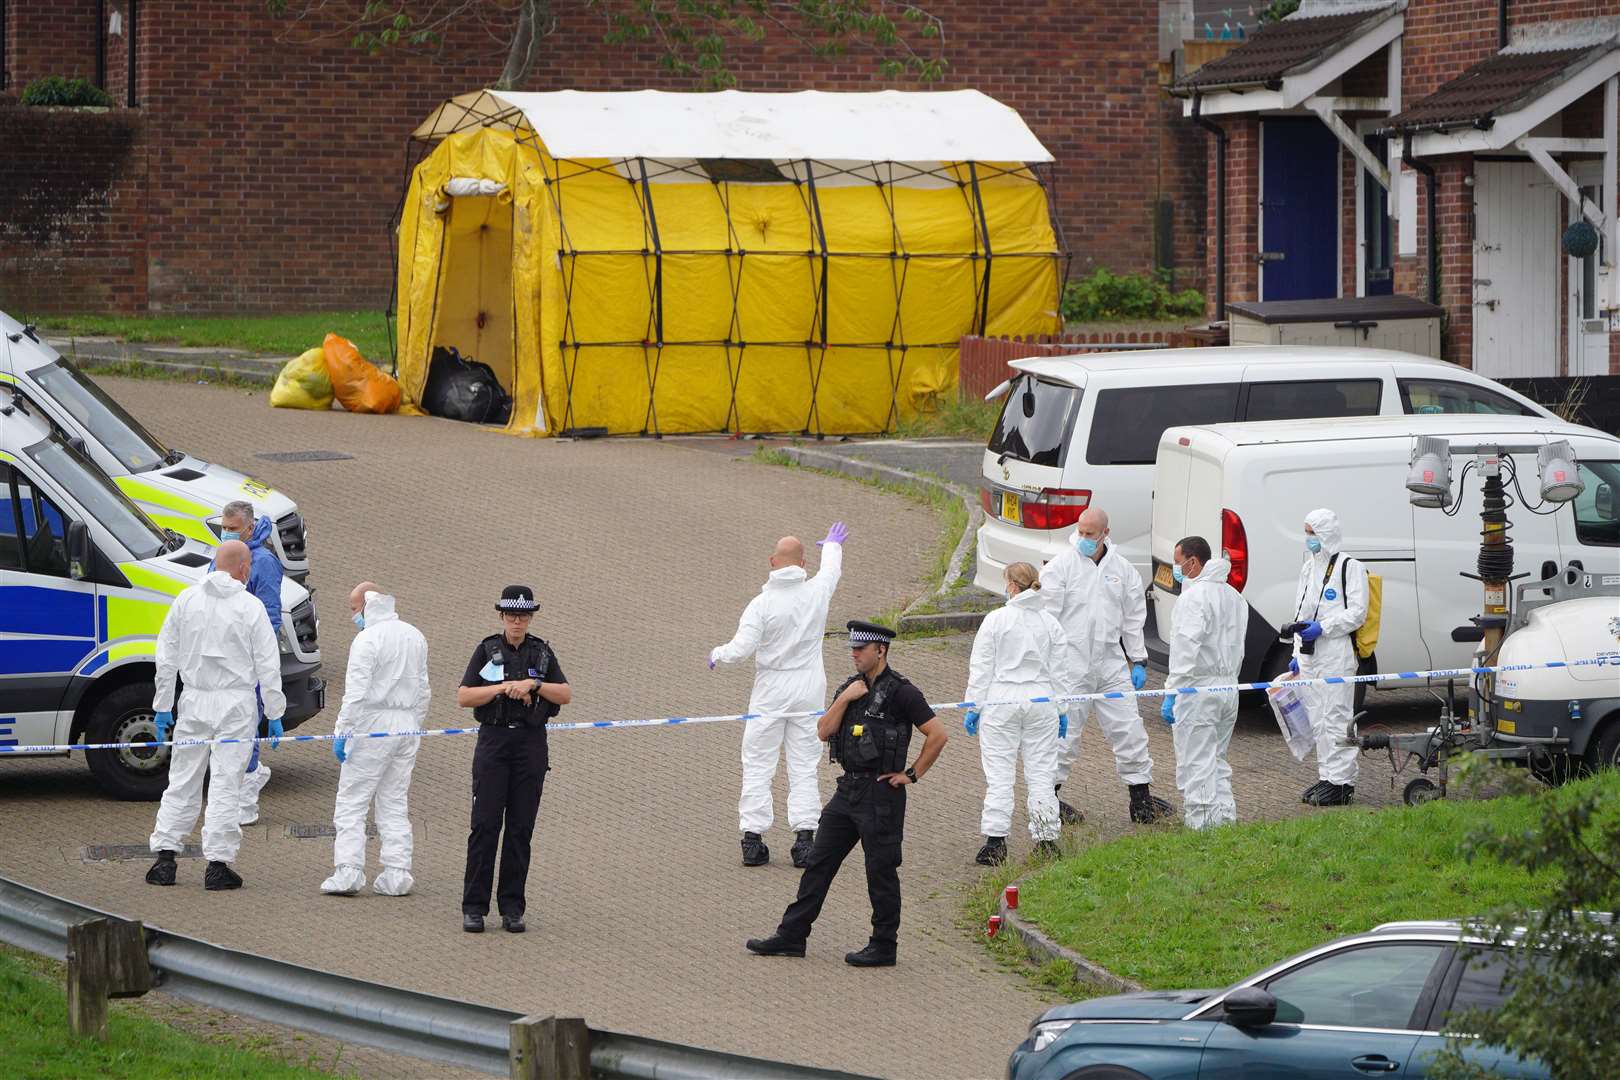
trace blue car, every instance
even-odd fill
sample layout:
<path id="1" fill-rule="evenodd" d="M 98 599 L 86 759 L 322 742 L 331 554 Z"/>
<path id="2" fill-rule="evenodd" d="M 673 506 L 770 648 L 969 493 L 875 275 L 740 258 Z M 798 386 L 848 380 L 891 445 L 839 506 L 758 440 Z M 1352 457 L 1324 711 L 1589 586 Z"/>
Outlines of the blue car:
<path id="1" fill-rule="evenodd" d="M 1313 948 L 1221 990 L 1154 991 L 1105 997 L 1054 1007 L 1038 1018 L 1009 1060 L 1008 1080 L 1230 1080 L 1283 1077 L 1305 1080 L 1366 1077 L 1421 1078 L 1446 1039 L 1446 1018 L 1453 1010 L 1499 1008 L 1506 996 L 1502 983 L 1506 955 L 1490 948 L 1481 955 L 1458 945 L 1486 945 L 1467 936 L 1458 922 L 1391 923 Z M 1538 1063 L 1521 1061 L 1508 1052 L 1477 1045 L 1465 1049 L 1471 1060 L 1506 1077 L 1550 1080 L 1550 1073 Z"/>

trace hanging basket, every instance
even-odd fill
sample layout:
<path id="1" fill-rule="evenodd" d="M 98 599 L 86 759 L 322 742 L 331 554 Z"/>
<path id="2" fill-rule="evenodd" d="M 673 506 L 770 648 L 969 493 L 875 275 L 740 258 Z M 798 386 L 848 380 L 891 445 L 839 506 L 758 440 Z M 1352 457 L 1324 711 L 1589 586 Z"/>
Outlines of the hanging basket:
<path id="1" fill-rule="evenodd" d="M 1597 250 L 1599 243 L 1599 232 L 1589 221 L 1579 220 L 1570 225 L 1562 234 L 1562 248 L 1571 258 L 1582 259 L 1589 257 Z"/>

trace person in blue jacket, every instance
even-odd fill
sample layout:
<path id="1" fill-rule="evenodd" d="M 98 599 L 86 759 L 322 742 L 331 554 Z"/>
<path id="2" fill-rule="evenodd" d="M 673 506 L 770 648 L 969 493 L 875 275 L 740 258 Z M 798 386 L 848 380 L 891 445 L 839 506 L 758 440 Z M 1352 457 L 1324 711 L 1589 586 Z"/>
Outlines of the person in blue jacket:
<path id="1" fill-rule="evenodd" d="M 281 588 L 283 573 L 280 560 L 269 544 L 273 524 L 268 516 L 255 516 L 252 504 L 247 501 L 235 501 L 226 505 L 221 514 L 221 540 L 239 540 L 248 545 L 251 553 L 251 569 L 246 589 L 259 599 L 264 606 L 272 628 L 279 640 L 282 621 Z M 249 825 L 258 821 L 258 796 L 270 777 L 271 769 L 260 762 L 259 748 L 256 742 L 247 766 L 242 792 L 240 825 Z"/>

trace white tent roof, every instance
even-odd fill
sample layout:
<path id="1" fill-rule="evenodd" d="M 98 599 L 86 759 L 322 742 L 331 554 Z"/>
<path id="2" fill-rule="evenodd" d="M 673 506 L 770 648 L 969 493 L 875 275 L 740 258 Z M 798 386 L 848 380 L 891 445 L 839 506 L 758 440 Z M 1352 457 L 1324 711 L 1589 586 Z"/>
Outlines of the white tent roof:
<path id="1" fill-rule="evenodd" d="M 435 110 L 412 134 L 431 141 L 472 126 L 530 128 L 555 158 L 734 158 L 783 160 L 1048 162 L 1054 160 L 1015 110 L 976 90 L 770 93 L 733 91 L 686 93 L 649 90 L 626 92 L 516 92 L 483 90 L 457 96 Z"/>

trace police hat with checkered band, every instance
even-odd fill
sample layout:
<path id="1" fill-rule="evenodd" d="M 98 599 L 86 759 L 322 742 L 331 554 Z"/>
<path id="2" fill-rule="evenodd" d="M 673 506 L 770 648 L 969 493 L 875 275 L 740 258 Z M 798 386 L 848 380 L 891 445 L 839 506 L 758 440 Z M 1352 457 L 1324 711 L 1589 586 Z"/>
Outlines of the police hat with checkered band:
<path id="1" fill-rule="evenodd" d="M 889 646 L 898 633 L 894 630 L 875 623 L 861 620 L 849 620 L 847 625 L 851 647 L 869 643 L 878 643 Z"/>
<path id="2" fill-rule="evenodd" d="M 524 585 L 508 585 L 503 589 L 501 597 L 496 606 L 496 610 L 503 614 L 530 614 L 537 610 L 538 604 L 534 599 L 532 588 Z"/>

